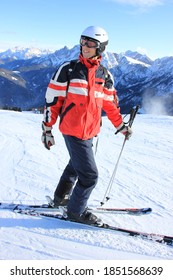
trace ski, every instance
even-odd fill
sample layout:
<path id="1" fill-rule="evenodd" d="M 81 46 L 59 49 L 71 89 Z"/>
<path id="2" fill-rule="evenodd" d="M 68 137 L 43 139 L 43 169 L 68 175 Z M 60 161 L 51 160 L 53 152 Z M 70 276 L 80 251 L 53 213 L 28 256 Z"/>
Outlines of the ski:
<path id="1" fill-rule="evenodd" d="M 43 210 L 45 211 L 49 209 L 52 210 L 59 210 L 56 208 L 51 208 L 53 207 L 47 204 L 40 204 L 36 205 L 32 204 L 14 203 L 8 203 L 0 202 L 0 210 L 7 210 L 24 209 L 28 209 L 32 210 L 33 209 L 39 211 L 39 210 L 43 211 Z"/>
<path id="2" fill-rule="evenodd" d="M 93 212 L 94 213 L 103 213 L 103 212 L 111 214 L 122 214 L 137 215 L 141 215 L 148 214 L 152 212 L 152 208 L 149 207 L 145 208 L 111 208 L 99 207 L 91 208 L 93 207 L 88 207 L 88 210 Z M 48 205 L 52 206 L 54 209 L 54 204 L 53 200 L 50 196 L 46 196 L 46 199 L 48 203 Z"/>
<path id="3" fill-rule="evenodd" d="M 57 219 L 67 221 L 71 223 L 75 223 L 89 227 L 96 227 L 100 229 L 108 230 L 113 231 L 116 233 L 125 235 L 127 236 L 138 237 L 145 240 L 149 240 L 163 244 L 173 246 L 173 236 L 169 236 L 160 234 L 151 233 L 141 232 L 136 230 L 132 230 L 124 228 L 122 228 L 110 225 L 106 223 L 104 223 L 100 225 L 92 225 L 82 224 L 77 222 L 71 221 L 64 217 L 63 215 L 59 214 L 58 215 L 56 214 L 50 213 L 38 212 L 34 210 L 29 210 L 15 209 L 17 210 L 12 210 L 16 213 L 27 215 L 34 217 L 47 218 L 53 219 Z"/>
<path id="4" fill-rule="evenodd" d="M 152 208 L 146 207 L 148 208 L 106 208 L 102 207 L 92 208 L 89 207 L 89 211 L 90 210 L 96 213 L 105 213 L 118 214 L 122 214 L 137 215 L 141 215 L 148 214 L 152 212 Z"/>
<path id="5" fill-rule="evenodd" d="M 137 215 L 143 215 L 148 214 L 152 212 L 152 208 L 149 207 L 145 208 L 112 208 L 106 207 L 108 208 L 102 207 L 88 207 L 88 210 L 92 211 L 94 213 L 120 214 Z M 61 212 L 61 207 L 56 208 L 54 207 L 50 204 L 40 204 L 36 205 L 11 203 L 2 203 L 1 201 L 0 206 L 0 210 L 4 210 L 23 209 L 33 209 L 37 211 L 52 212 Z"/>

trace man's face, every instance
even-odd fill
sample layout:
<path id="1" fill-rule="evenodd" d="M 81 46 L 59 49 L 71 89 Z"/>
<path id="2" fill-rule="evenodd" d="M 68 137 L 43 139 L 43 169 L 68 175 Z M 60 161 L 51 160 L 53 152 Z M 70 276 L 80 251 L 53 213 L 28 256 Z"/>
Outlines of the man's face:
<path id="1" fill-rule="evenodd" d="M 84 58 L 90 58 L 96 56 L 96 49 L 94 48 L 89 48 L 86 46 L 82 46 L 82 54 Z"/>
<path id="2" fill-rule="evenodd" d="M 84 58 L 91 58 L 95 56 L 96 56 L 96 50 L 99 46 L 101 44 L 97 41 L 90 38 L 84 37 L 86 36 L 81 36 L 80 43 L 80 44 L 82 48 L 82 54 Z"/>

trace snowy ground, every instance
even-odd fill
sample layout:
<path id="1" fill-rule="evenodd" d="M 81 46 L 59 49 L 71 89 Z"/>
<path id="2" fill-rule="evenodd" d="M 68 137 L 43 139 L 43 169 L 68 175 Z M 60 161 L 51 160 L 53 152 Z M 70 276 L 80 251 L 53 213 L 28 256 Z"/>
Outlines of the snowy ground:
<path id="1" fill-rule="evenodd" d="M 121 158 L 111 194 L 111 199 L 104 206 L 121 207 L 152 207 L 153 211 L 150 215 L 133 217 L 125 215 L 99 214 L 104 221 L 121 227 L 162 234 L 173 235 L 173 170 L 172 166 L 173 152 L 173 140 L 172 135 L 173 117 L 148 115 L 137 115 L 133 126 L 134 134 L 131 139 L 127 141 Z M 115 233 L 68 222 L 29 217 L 7 211 L 0 211 L 0 260 L 77 260 L 119 260 L 124 259 L 129 260 L 136 259 L 173 260 L 173 248 L 149 241 L 145 241 L 138 238 L 122 236 Z M 61 135 L 56 126 L 54 130 L 56 145 L 49 151 L 44 148 L 40 140 L 42 115 L 21 112 L 0 111 L 1 126 L 0 133 L 0 201 L 7 202 L 46 203 L 45 195 L 52 195 L 61 174 L 68 160 L 68 155 Z M 115 130 L 106 117 L 104 117 L 101 131 L 96 159 L 100 175 L 99 182 L 89 201 L 90 206 L 99 206 L 103 198 L 123 142 L 123 135 L 114 135 Z"/>

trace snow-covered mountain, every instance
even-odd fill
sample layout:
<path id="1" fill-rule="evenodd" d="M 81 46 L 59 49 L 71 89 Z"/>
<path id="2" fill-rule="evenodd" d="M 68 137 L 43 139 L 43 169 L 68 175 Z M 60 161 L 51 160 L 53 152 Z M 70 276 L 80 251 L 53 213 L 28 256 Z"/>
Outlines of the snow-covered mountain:
<path id="1" fill-rule="evenodd" d="M 18 46 L 11 49 L 9 49 L 5 51 L 0 52 L 0 60 L 3 59 L 1 60 L 7 59 L 5 60 L 12 59 L 19 59 L 17 60 L 24 59 L 29 59 L 33 57 L 38 57 L 50 54 L 52 51 L 45 49 L 34 48 L 34 47 L 29 48 L 21 47 Z"/>
<path id="2" fill-rule="evenodd" d="M 161 112 L 166 114 L 173 115 L 173 57 L 165 57 L 160 59 L 152 60 L 145 55 L 128 50 L 126 52 L 118 54 L 111 52 L 105 52 L 103 55 L 103 60 L 102 64 L 106 66 L 113 75 L 123 114 L 129 112 L 130 108 L 139 103 L 142 107 L 141 112 Z M 65 47 L 52 53 L 41 51 L 34 52 L 27 50 L 15 51 L 19 54 L 14 56 L 9 49 L 5 54 L 0 52 L 0 106 L 16 106 L 25 109 L 33 107 L 42 107 L 44 104 L 44 98 L 46 89 L 49 81 L 56 68 L 63 62 L 67 60 L 76 59 L 79 53 L 79 44 L 70 49 Z M 17 81 L 22 79 L 25 81 L 25 85 L 24 89 L 18 86 L 19 81 Z M 25 55 L 26 53 L 30 53 L 30 59 Z M 5 75 L 6 71 L 8 71 L 8 75 Z M 15 74 L 15 80 L 12 78 Z M 23 89 L 26 92 L 23 95 Z"/>

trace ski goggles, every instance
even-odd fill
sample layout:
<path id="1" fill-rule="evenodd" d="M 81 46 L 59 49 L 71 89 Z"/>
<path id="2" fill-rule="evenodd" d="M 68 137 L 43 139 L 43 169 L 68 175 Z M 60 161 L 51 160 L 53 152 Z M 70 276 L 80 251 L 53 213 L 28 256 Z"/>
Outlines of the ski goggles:
<path id="1" fill-rule="evenodd" d="M 100 42 L 95 40 L 94 39 L 83 36 L 81 36 L 80 43 L 81 46 L 87 46 L 89 48 L 99 48 L 100 44 Z"/>

